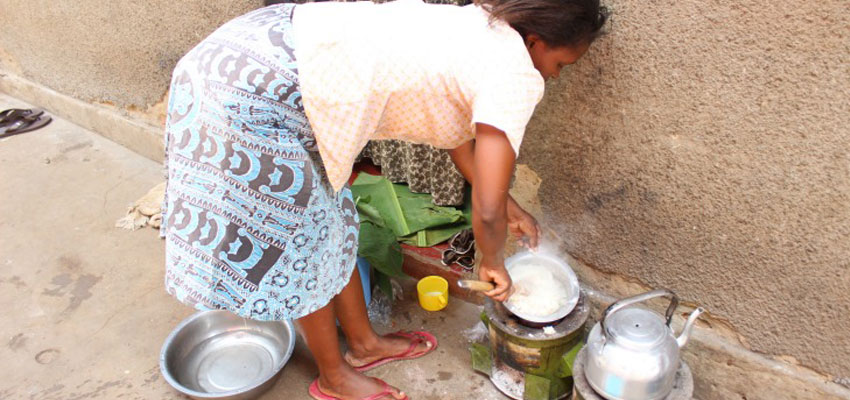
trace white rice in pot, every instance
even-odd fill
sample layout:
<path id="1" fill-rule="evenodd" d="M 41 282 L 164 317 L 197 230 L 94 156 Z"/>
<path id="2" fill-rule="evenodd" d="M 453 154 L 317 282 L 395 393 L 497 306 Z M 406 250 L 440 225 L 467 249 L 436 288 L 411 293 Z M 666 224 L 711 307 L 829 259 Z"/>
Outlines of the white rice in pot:
<path id="1" fill-rule="evenodd" d="M 506 303 L 510 310 L 515 313 L 536 317 L 544 317 L 554 313 L 569 302 L 567 288 L 553 274 L 550 269 L 545 266 L 537 264 L 528 264 L 511 269 L 511 277 L 515 286 L 514 291 Z"/>

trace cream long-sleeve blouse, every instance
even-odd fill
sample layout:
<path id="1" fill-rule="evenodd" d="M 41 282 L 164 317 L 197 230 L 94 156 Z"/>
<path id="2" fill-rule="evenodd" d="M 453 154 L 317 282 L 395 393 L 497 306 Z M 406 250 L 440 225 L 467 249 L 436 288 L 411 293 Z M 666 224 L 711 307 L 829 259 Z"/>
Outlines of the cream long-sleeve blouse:
<path id="1" fill-rule="evenodd" d="M 293 32 L 303 103 L 331 184 L 337 192 L 347 182 L 356 157 L 369 140 L 394 139 L 426 144 L 445 149 L 454 148 L 474 138 L 476 122 L 491 125 L 504 131 L 517 155 L 528 122 L 544 91 L 544 80 L 535 68 L 520 35 L 506 23 L 499 21 L 490 22 L 486 11 L 475 5 L 463 6 L 426 4 L 418 0 L 399 0 L 378 5 L 368 1 L 355 3 L 327 2 L 298 5 L 294 11 Z"/>

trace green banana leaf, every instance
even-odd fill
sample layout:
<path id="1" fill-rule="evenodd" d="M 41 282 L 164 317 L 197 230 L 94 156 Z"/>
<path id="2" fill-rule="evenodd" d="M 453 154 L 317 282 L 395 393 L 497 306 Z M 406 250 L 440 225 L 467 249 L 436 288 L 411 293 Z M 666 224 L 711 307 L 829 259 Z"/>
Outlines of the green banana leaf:
<path id="1" fill-rule="evenodd" d="M 459 210 L 453 207 L 444 207 L 433 205 L 431 195 L 427 194 L 412 193 L 407 185 L 390 183 L 385 177 L 361 173 L 351 186 L 354 197 L 360 199 L 361 203 L 370 205 L 369 213 L 377 211 L 383 221 L 383 225 L 393 230 L 400 242 L 419 247 L 429 247 L 445 241 L 460 230 L 471 228 L 471 207 L 468 202 L 465 210 Z"/>
<path id="2" fill-rule="evenodd" d="M 463 212 L 452 207 L 442 207 L 433 205 L 430 194 L 412 193 L 406 185 L 392 183 L 384 177 L 361 173 L 351 186 L 351 190 L 355 198 L 359 198 L 377 209 L 388 227 L 399 237 L 404 237 L 426 229 L 458 223 L 464 220 Z"/>
<path id="3" fill-rule="evenodd" d="M 528 400 L 550 400 L 550 388 L 552 384 L 551 380 L 546 378 L 527 373 L 525 376 L 525 384 L 523 396 L 523 399 Z"/>
<path id="4" fill-rule="evenodd" d="M 407 236 L 400 237 L 399 240 L 403 243 L 418 247 L 430 247 L 446 241 L 459 231 L 472 228 L 471 221 L 471 205 L 468 201 L 462 211 L 463 219 L 457 222 L 450 224 L 426 229 Z"/>
<path id="5" fill-rule="evenodd" d="M 420 247 L 429 247 L 447 240 L 458 231 L 471 227 L 471 205 L 462 210 L 451 207 L 442 207 L 433 205 L 430 194 L 422 194 L 412 193 L 406 185 L 393 184 L 384 177 L 361 173 L 351 186 L 360 220 L 358 255 L 365 258 L 374 268 L 375 282 L 385 294 L 392 297 L 392 290 L 389 278 L 405 276 L 402 270 L 403 258 L 399 241 Z"/>
<path id="6" fill-rule="evenodd" d="M 368 221 L 362 221 L 360 228 L 360 239 L 358 249 L 358 255 L 367 259 L 372 266 L 387 276 L 396 277 L 404 276 L 402 269 L 403 258 L 400 246 L 391 230 L 374 224 Z"/>
<path id="7" fill-rule="evenodd" d="M 492 371 L 492 360 L 489 348 L 482 344 L 472 343 L 469 348 L 471 355 L 473 369 L 489 376 Z"/>
<path id="8" fill-rule="evenodd" d="M 388 297 L 392 299 L 392 289 L 389 278 L 391 276 L 399 277 L 404 275 L 402 268 L 403 258 L 400 246 L 393 231 L 385 226 L 385 222 L 376 208 L 358 198 L 355 201 L 360 220 L 358 255 L 365 258 L 375 270 L 375 281 L 380 288 Z"/>

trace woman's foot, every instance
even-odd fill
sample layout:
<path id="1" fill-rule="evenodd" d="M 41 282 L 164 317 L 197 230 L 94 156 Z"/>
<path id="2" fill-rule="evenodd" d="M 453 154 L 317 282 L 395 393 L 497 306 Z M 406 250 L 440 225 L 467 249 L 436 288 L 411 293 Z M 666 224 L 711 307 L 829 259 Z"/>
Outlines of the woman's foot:
<path id="1" fill-rule="evenodd" d="M 416 358 L 426 354 L 434 349 L 437 343 L 433 336 L 424 332 L 398 332 L 387 335 L 377 337 L 365 343 L 349 343 L 349 350 L 344 357 L 349 364 L 361 371 L 367 369 L 377 367 L 382 360 L 392 361 L 396 360 Z"/>
<path id="2" fill-rule="evenodd" d="M 351 368 L 342 368 L 340 372 L 331 376 L 325 376 L 321 375 L 317 381 L 318 387 L 322 395 L 345 400 L 359 400 L 371 397 L 377 400 L 398 400 L 407 399 L 407 396 L 396 388 L 392 387 L 377 379 L 365 376 Z M 387 393 L 383 396 L 379 397 L 372 397 L 380 393 Z M 314 396 L 314 398 L 322 398 Z"/>

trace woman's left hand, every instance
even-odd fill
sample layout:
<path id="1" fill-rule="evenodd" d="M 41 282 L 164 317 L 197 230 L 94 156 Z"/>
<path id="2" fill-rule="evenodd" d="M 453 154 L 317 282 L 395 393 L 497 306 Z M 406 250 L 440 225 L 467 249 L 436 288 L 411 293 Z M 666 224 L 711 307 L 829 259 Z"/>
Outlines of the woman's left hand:
<path id="1" fill-rule="evenodd" d="M 508 228 L 511 234 L 518 238 L 520 245 L 533 250 L 537 248 L 539 242 L 540 232 L 540 226 L 535 218 L 521 207 L 511 198 L 508 198 L 507 210 Z"/>

